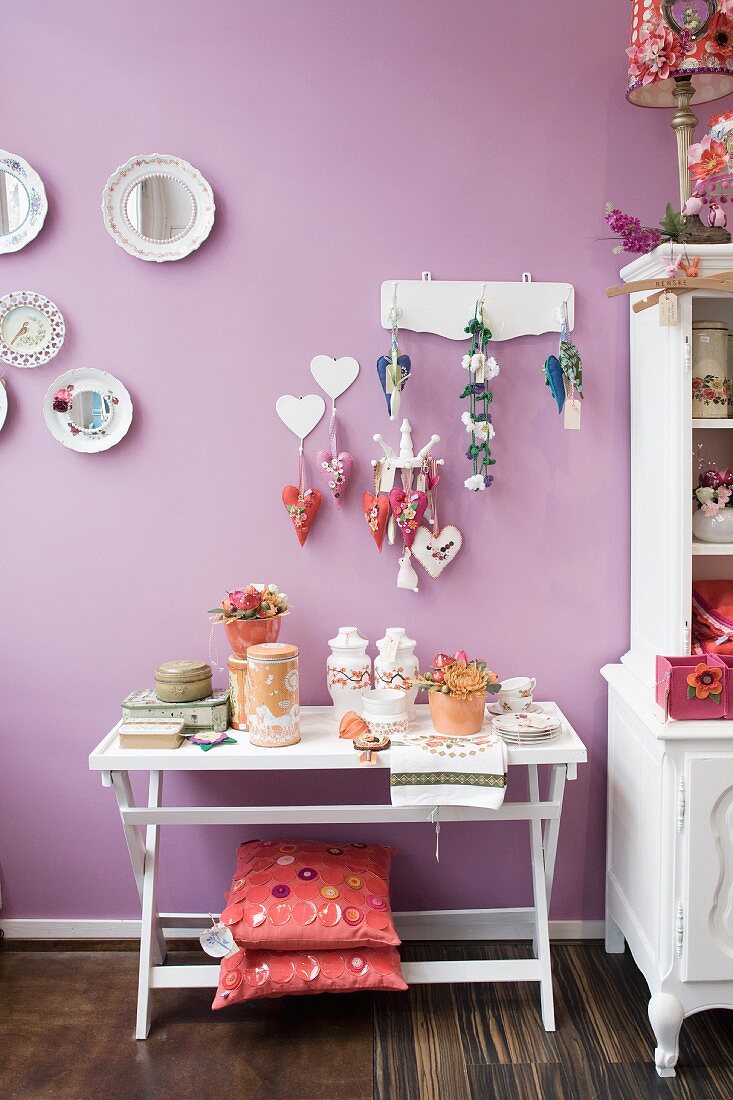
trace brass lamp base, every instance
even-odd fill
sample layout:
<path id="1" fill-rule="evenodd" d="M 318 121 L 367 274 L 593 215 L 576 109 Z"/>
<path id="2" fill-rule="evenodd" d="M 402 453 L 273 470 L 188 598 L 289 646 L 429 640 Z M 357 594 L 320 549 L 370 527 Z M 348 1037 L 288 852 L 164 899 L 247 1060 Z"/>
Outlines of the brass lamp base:
<path id="1" fill-rule="evenodd" d="M 685 226 L 678 239 L 679 243 L 692 244 L 726 244 L 731 242 L 731 235 L 728 230 L 720 226 L 712 227 L 704 225 L 698 215 L 690 215 L 685 218 Z"/>

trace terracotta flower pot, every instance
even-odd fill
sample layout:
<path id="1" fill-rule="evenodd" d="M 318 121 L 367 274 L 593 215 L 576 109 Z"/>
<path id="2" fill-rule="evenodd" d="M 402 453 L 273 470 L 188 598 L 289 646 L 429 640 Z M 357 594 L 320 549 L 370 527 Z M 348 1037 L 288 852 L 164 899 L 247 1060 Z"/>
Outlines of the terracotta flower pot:
<path id="1" fill-rule="evenodd" d="M 466 736 L 481 732 L 484 720 L 485 695 L 483 694 L 460 698 L 448 695 L 438 691 L 429 691 L 428 696 L 432 722 L 437 733 L 456 736 Z"/>
<path id="2" fill-rule="evenodd" d="M 245 620 L 241 619 L 225 621 L 224 625 L 228 640 L 233 652 L 242 657 L 246 657 L 247 648 L 254 645 L 274 642 L 278 639 L 282 620 L 286 613 L 268 618 Z"/>

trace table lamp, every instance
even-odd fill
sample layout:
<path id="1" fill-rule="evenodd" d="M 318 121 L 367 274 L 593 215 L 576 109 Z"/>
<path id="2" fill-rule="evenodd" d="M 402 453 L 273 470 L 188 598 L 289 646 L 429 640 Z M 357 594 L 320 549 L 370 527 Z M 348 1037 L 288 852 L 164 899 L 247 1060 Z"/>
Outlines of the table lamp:
<path id="1" fill-rule="evenodd" d="M 687 154 L 698 119 L 689 106 L 694 95 L 697 103 L 711 102 L 733 92 L 733 0 L 632 0 L 632 20 L 627 99 L 634 104 L 646 107 L 677 107 L 670 123 L 676 134 L 680 191 L 680 208 L 684 207 L 691 193 Z M 727 243 L 731 235 L 723 227 L 703 225 L 698 214 L 689 214 L 680 241 L 699 243 Z"/>

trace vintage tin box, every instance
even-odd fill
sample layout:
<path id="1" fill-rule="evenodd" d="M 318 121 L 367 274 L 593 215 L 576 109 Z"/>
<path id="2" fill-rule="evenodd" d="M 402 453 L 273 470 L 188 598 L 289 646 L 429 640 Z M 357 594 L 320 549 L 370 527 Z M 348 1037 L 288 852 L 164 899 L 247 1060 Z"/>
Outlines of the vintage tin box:
<path id="1" fill-rule="evenodd" d="M 262 747 L 283 747 L 297 743 L 300 739 L 299 685 L 298 678 L 298 648 L 293 645 L 278 643 L 265 643 L 249 647 L 247 651 L 248 675 L 247 698 L 247 720 L 251 744 Z"/>
<path id="2" fill-rule="evenodd" d="M 130 722 L 161 721 L 183 721 L 186 732 L 205 730 L 221 733 L 229 727 L 229 691 L 219 691 L 205 699 L 190 703 L 168 703 L 160 701 L 153 690 L 145 689 L 131 693 L 122 704 L 123 720 Z"/>
<path id="3" fill-rule="evenodd" d="M 157 698 L 163 702 L 182 703 L 204 700 L 212 695 L 212 671 L 210 666 L 204 662 L 193 660 L 179 660 L 164 663 L 155 672 Z"/>

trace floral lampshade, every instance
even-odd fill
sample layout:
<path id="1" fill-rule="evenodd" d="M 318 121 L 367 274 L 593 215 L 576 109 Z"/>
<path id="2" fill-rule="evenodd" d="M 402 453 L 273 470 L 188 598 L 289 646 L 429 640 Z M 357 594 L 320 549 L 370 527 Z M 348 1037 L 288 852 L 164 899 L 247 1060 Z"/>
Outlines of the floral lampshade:
<path id="1" fill-rule="evenodd" d="M 673 94 L 675 79 L 690 77 L 695 88 L 695 104 L 712 101 L 733 92 L 733 0 L 632 0 L 631 45 L 627 51 L 629 62 L 628 100 L 636 105 L 648 107 L 676 107 Z"/>

